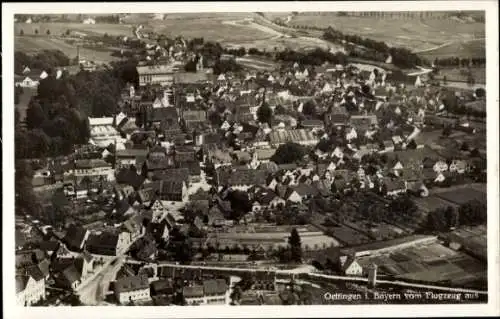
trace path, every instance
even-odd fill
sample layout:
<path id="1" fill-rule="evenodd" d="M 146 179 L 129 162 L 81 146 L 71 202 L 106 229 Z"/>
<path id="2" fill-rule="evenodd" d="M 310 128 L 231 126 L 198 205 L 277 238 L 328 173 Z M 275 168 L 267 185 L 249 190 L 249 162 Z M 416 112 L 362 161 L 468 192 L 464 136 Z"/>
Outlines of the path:
<path id="1" fill-rule="evenodd" d="M 258 268 L 231 268 L 227 267 L 205 266 L 181 265 L 173 263 L 158 263 L 158 267 L 169 267 L 183 269 L 210 270 L 213 271 L 224 271 L 232 273 L 243 273 L 250 272 L 248 273 L 263 272 L 272 272 L 278 275 L 286 275 L 291 276 L 304 275 L 309 278 L 323 280 L 336 280 L 345 281 L 362 282 L 366 283 L 369 280 L 365 277 L 349 276 L 331 275 L 327 275 L 311 272 L 307 269 L 294 269 L 290 270 L 280 269 L 275 270 Z M 446 287 L 434 285 L 412 283 L 399 280 L 377 280 L 377 283 L 384 284 L 394 285 L 403 287 L 434 290 L 453 292 L 470 293 L 476 293 L 482 295 L 487 295 L 489 292 L 479 290 L 462 288 Z M 143 263 L 128 259 L 127 263 Z"/>

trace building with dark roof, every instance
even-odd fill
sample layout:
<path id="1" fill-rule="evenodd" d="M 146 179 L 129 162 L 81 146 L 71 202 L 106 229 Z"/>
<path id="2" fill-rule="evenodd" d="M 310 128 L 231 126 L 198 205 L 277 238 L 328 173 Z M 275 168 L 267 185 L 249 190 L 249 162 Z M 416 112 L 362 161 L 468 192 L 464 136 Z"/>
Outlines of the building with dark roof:
<path id="1" fill-rule="evenodd" d="M 150 292 L 150 288 L 147 274 L 142 274 L 135 276 L 131 276 L 118 279 L 115 283 L 114 290 L 115 296 L 117 300 L 120 304 L 126 304 L 131 302 L 140 301 L 147 301 L 151 299 Z"/>
<path id="2" fill-rule="evenodd" d="M 63 242 L 65 243 L 68 249 L 76 251 L 80 251 L 83 249 L 84 245 L 90 234 L 89 231 L 77 226 L 73 225 L 71 226 L 70 226 L 64 238 L 63 237 Z"/>

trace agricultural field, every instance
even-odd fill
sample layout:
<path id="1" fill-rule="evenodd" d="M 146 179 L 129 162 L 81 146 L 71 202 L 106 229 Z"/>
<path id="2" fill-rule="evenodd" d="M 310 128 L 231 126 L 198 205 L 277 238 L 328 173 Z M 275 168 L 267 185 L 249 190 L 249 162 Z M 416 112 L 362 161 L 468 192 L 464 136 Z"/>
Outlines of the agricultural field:
<path id="1" fill-rule="evenodd" d="M 246 67 L 247 67 L 259 70 L 271 70 L 275 69 L 277 66 L 276 62 L 265 60 L 259 57 L 245 56 L 246 57 L 236 58 L 236 62 Z"/>
<path id="2" fill-rule="evenodd" d="M 476 38 L 484 38 L 485 34 L 485 25 L 482 23 L 465 23 L 449 19 L 438 20 L 436 19 L 411 19 L 407 20 L 395 19 L 381 19 L 377 17 L 340 17 L 333 14 L 327 15 L 320 15 L 313 13 L 302 13 L 294 17 L 289 23 L 290 26 L 313 26 L 323 28 L 332 27 L 348 34 L 356 34 L 376 40 L 386 42 L 390 45 L 407 47 L 416 51 L 425 50 L 453 41 L 459 41 L 470 40 Z"/>
<path id="3" fill-rule="evenodd" d="M 447 192 L 443 192 L 435 195 L 440 198 L 453 203 L 457 205 L 461 205 L 466 203 L 472 200 L 477 200 L 481 202 L 486 203 L 486 193 L 468 187 L 464 188 L 457 189 Z"/>
<path id="4" fill-rule="evenodd" d="M 241 42 L 259 40 L 271 38 L 276 35 L 253 27 L 244 25 L 243 23 L 231 23 L 231 21 L 240 21 L 245 18 L 242 16 L 237 17 L 231 16 L 211 17 L 200 17 L 197 15 L 190 18 L 189 14 L 177 17 L 169 15 L 163 20 L 153 20 L 148 23 L 148 27 L 154 31 L 170 37 L 174 37 L 182 35 L 186 38 L 191 38 L 202 37 L 207 41 L 216 41 L 222 44 L 237 42 Z"/>
<path id="5" fill-rule="evenodd" d="M 441 68 L 439 74 L 434 77 L 438 80 L 442 80 L 445 75 L 448 81 L 467 82 L 468 78 L 468 70 L 464 68 Z M 470 71 L 476 83 L 480 83 L 485 84 L 486 82 L 486 69 L 483 67 L 471 67 Z"/>
<path id="6" fill-rule="evenodd" d="M 486 55 L 486 47 L 485 38 L 481 39 L 457 40 L 453 42 L 448 42 L 443 45 L 438 47 L 434 49 L 424 51 L 419 53 L 422 57 L 426 58 L 431 61 L 437 58 L 457 57 L 462 58 L 484 58 Z"/>
<path id="7" fill-rule="evenodd" d="M 79 31 L 90 35 L 94 34 L 98 34 L 102 35 L 106 33 L 111 36 L 132 36 L 132 32 L 133 26 L 128 24 L 107 24 L 103 23 L 97 24 L 69 23 L 34 23 L 30 24 L 22 23 L 15 23 L 15 35 L 19 35 L 22 29 L 25 35 L 34 35 L 37 29 L 40 35 L 46 35 L 48 29 L 52 35 L 63 35 L 67 30 L 74 31 Z"/>
<path id="8" fill-rule="evenodd" d="M 14 42 L 15 50 L 27 53 L 32 53 L 44 50 L 60 50 L 69 57 L 72 58 L 76 57 L 77 51 L 75 46 L 68 43 L 61 39 L 55 37 L 39 36 L 16 36 Z M 97 50 L 81 47 L 80 48 L 80 57 L 102 63 L 106 63 L 120 58 L 110 56 L 111 51 Z"/>
<path id="9" fill-rule="evenodd" d="M 452 250 L 438 243 L 423 245 L 402 249 L 395 250 L 391 253 L 374 256 L 361 257 L 359 261 L 361 265 L 367 265 L 371 263 L 376 263 L 379 267 L 380 274 L 387 274 L 403 278 L 435 282 L 447 280 L 463 284 L 466 284 L 486 276 L 486 265 L 472 257 L 464 253 Z"/>

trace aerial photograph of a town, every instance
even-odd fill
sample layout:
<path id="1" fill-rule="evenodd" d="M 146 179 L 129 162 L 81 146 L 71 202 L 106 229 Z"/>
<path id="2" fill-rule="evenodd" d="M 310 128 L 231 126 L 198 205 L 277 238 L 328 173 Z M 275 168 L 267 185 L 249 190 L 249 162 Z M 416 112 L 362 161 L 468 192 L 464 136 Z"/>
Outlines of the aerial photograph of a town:
<path id="1" fill-rule="evenodd" d="M 294 12 L 236 12 L 56 14 L 15 14 L 14 21 L 15 187 L 15 297 L 20 307 L 93 306 L 317 305 L 388 304 L 488 304 L 486 101 L 486 56 L 485 11 L 298 11 Z"/>

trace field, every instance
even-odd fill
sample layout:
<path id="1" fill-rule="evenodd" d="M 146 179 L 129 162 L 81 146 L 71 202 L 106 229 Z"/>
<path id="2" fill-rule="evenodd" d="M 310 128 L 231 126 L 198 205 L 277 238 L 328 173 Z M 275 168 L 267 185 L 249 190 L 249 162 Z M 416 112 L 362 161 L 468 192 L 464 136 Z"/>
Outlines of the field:
<path id="1" fill-rule="evenodd" d="M 486 55 L 486 46 L 485 39 L 473 39 L 461 41 L 457 40 L 454 42 L 448 42 L 443 45 L 431 50 L 427 50 L 424 52 L 419 52 L 419 56 L 420 55 L 432 61 L 436 58 L 458 57 L 463 58 L 484 58 Z"/>
<path id="2" fill-rule="evenodd" d="M 484 38 L 485 34 L 485 25 L 482 23 L 462 23 L 449 19 L 442 20 L 430 19 L 426 19 L 422 20 L 418 19 L 400 20 L 396 19 L 382 19 L 375 17 L 339 17 L 334 14 L 326 15 L 320 15 L 312 13 L 302 13 L 294 17 L 288 25 L 295 26 L 307 25 L 323 28 L 332 27 L 348 34 L 356 34 L 376 40 L 380 41 L 384 41 L 393 46 L 402 46 L 407 47 L 416 51 L 429 49 L 451 41 L 457 41 L 470 40 L 474 38 Z"/>
<path id="3" fill-rule="evenodd" d="M 445 200 L 453 203 L 457 205 L 461 205 L 466 203 L 472 200 L 477 200 L 481 202 L 486 203 L 486 193 L 478 191 L 472 188 L 462 188 L 451 191 L 447 192 L 443 192 L 435 195 Z"/>
<path id="4" fill-rule="evenodd" d="M 465 68 L 443 68 L 439 70 L 439 74 L 434 77 L 441 81 L 445 75 L 448 81 L 452 81 L 465 82 L 468 80 L 467 69 Z M 470 70 L 474 79 L 476 83 L 486 83 L 486 71 L 484 67 L 471 67 Z"/>
<path id="5" fill-rule="evenodd" d="M 72 58 L 76 57 L 77 52 L 76 47 L 67 43 L 63 40 L 55 37 L 39 36 L 15 36 L 15 50 L 27 53 L 34 53 L 43 50 L 60 50 L 69 57 Z M 96 50 L 80 47 L 80 56 L 83 58 L 104 63 L 119 59 L 110 55 L 111 51 Z"/>
<path id="6" fill-rule="evenodd" d="M 463 253 L 452 250 L 438 243 L 433 244 L 418 246 L 397 250 L 391 253 L 374 256 L 361 257 L 359 261 L 361 265 L 367 265 L 371 263 L 377 264 L 381 274 L 387 274 L 403 278 L 435 282 L 447 280 L 461 284 L 465 284 L 486 276 L 486 265 L 479 261 Z"/>
<path id="7" fill-rule="evenodd" d="M 200 16 L 197 14 L 185 14 L 181 15 L 167 15 L 166 20 L 152 20 L 148 23 L 148 27 L 159 33 L 162 33 L 170 37 L 183 36 L 187 38 L 203 37 L 207 41 L 216 41 L 222 43 L 237 43 L 271 38 L 276 35 L 259 29 L 239 23 L 231 23 L 231 21 L 236 21 L 240 22 L 249 14 L 237 14 L 219 15 L 208 14 Z"/>
<path id="8" fill-rule="evenodd" d="M 74 31 L 78 31 L 90 34 L 104 34 L 106 33 L 111 36 L 132 36 L 132 25 L 124 24 L 95 24 L 69 23 L 34 23 L 30 24 L 22 23 L 16 23 L 14 29 L 16 35 L 19 35 L 22 29 L 25 35 L 34 35 L 36 30 L 38 30 L 40 35 L 45 35 L 48 29 L 52 35 L 63 35 L 67 30 Z"/>

